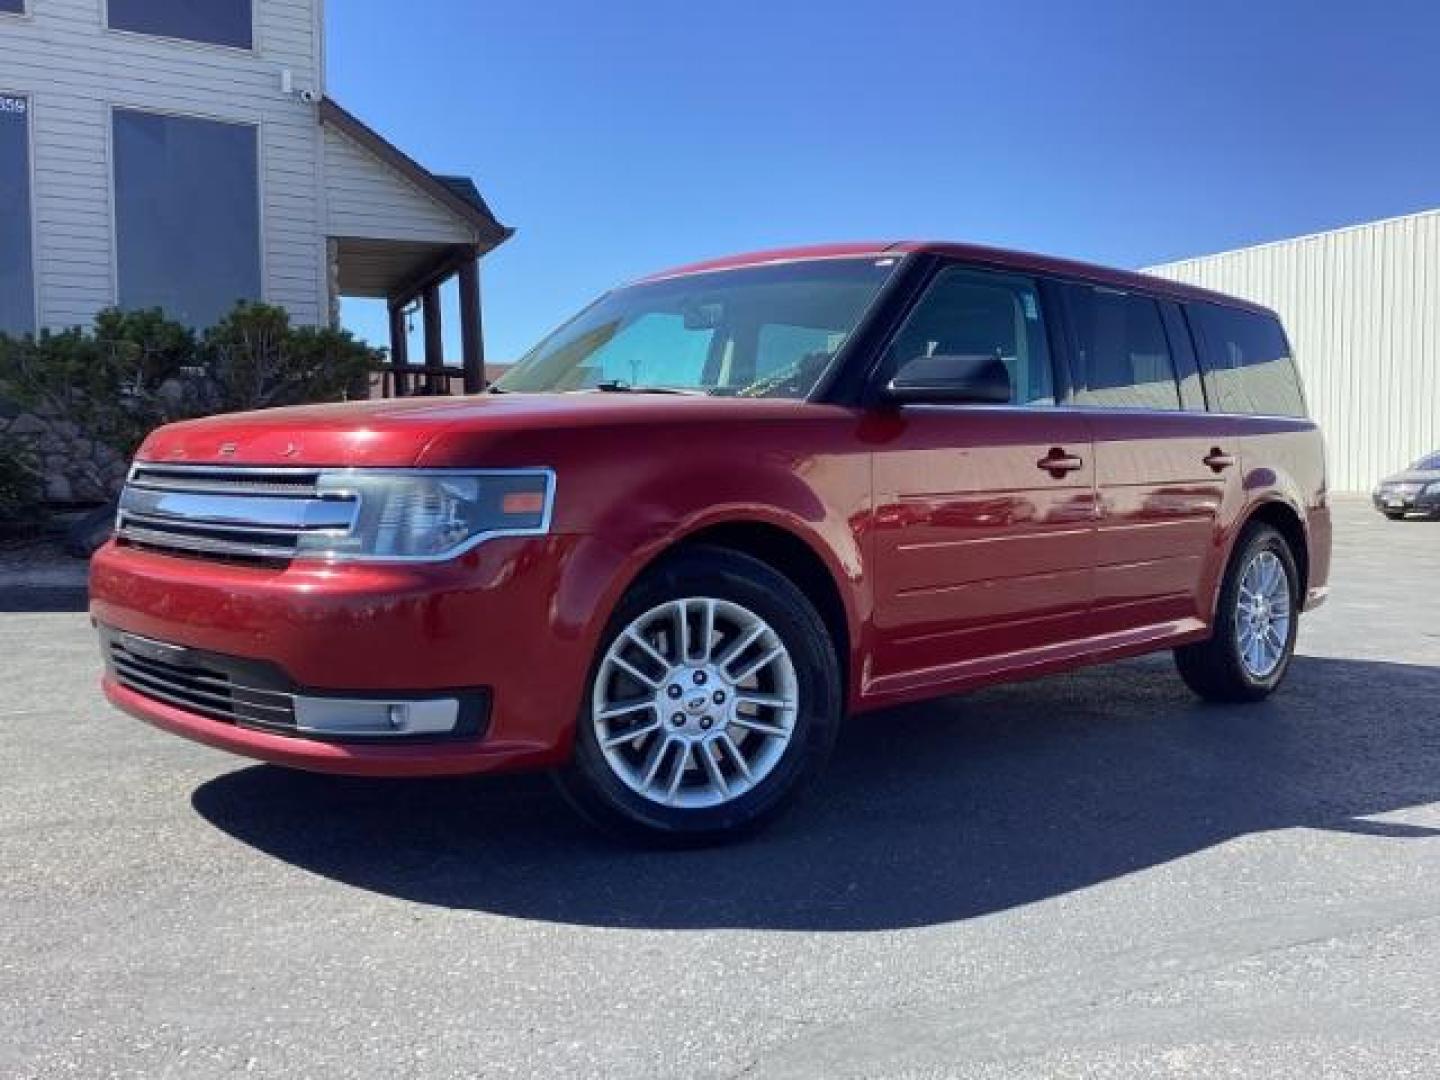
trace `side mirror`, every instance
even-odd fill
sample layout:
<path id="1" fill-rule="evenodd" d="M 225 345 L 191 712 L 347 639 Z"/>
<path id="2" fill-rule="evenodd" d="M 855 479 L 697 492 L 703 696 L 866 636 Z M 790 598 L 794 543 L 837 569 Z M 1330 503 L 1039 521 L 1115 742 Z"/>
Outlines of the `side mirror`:
<path id="1" fill-rule="evenodd" d="M 895 403 L 925 403 L 960 402 L 1006 404 L 1012 401 L 1012 390 L 1008 370 L 1000 359 L 994 356 L 941 354 L 917 357 L 903 364 L 882 392 L 884 398 Z"/>

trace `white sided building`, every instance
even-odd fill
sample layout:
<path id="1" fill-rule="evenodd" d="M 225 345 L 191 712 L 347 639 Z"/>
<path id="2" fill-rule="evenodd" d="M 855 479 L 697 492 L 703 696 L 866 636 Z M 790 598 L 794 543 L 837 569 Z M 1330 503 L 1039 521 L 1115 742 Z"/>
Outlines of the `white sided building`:
<path id="1" fill-rule="evenodd" d="M 1278 311 L 1287 329 L 1306 387 L 1310 410 L 1326 432 L 1331 489 L 1343 492 L 1369 491 L 1382 476 L 1401 470 L 1425 454 L 1440 451 L 1440 210 L 1437 210 L 1149 268 L 1148 272 L 1259 302 Z"/>
<path id="2" fill-rule="evenodd" d="M 211 324 L 241 299 L 284 306 L 298 324 L 332 322 L 342 295 L 390 301 L 397 389 L 443 381 L 406 368 L 403 309 L 416 302 L 428 307 L 426 362 L 437 368 L 443 361 L 437 287 L 452 277 L 459 279 L 467 385 L 483 378 L 477 260 L 508 237 L 469 178 L 433 175 L 326 96 L 323 0 L 0 0 L 0 331 L 16 334 L 88 324 L 102 307 L 158 308 L 196 328 Z"/>

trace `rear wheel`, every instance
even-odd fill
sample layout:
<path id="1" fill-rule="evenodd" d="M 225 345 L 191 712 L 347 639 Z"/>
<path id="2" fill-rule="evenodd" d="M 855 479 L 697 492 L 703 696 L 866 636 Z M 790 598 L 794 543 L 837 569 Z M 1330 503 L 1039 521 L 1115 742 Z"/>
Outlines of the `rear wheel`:
<path id="1" fill-rule="evenodd" d="M 1298 624 L 1299 580 L 1294 555 L 1282 534 L 1267 525 L 1253 525 L 1243 534 L 1227 569 L 1219 598 L 1213 632 L 1210 640 L 1174 650 L 1177 666 L 1186 683 L 1204 699 L 1225 702 L 1257 701 L 1267 696 L 1282 682 L 1292 659 Z"/>
<path id="2" fill-rule="evenodd" d="M 573 763 L 558 777 L 562 790 L 585 816 L 610 832 L 653 841 L 702 842 L 740 835 L 771 820 L 817 775 L 834 742 L 841 711 L 840 667 L 824 622 L 793 583 L 762 562 L 725 549 L 697 547 L 669 559 L 644 576 L 627 594 L 604 634 L 579 720 Z"/>

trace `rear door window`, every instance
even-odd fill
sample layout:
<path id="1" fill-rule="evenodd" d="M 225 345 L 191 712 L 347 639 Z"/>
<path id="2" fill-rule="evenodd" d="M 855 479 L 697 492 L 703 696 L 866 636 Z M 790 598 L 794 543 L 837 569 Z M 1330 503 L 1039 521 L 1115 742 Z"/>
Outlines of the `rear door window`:
<path id="1" fill-rule="evenodd" d="M 1149 297 L 1099 286 L 1072 284 L 1063 287 L 1075 339 L 1073 375 L 1077 405 L 1101 408 L 1179 410 L 1181 403 L 1174 362 L 1158 303 Z"/>
<path id="2" fill-rule="evenodd" d="M 1201 339 L 1203 360 L 1213 408 L 1221 412 L 1298 417 L 1307 415 L 1303 393 L 1287 340 L 1277 318 L 1260 313 L 1208 303 L 1188 304 L 1187 312 Z"/>

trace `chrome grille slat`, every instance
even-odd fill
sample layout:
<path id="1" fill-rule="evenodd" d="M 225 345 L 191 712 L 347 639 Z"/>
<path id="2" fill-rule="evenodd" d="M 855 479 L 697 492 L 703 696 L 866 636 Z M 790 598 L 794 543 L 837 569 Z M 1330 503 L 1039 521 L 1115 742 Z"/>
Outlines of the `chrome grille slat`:
<path id="1" fill-rule="evenodd" d="M 287 527 L 257 524 L 241 524 L 204 518 L 195 518 L 155 515 L 138 513 L 132 510 L 125 513 L 126 520 L 137 522 L 141 525 L 153 529 L 185 529 L 197 531 L 211 531 L 249 535 L 277 535 L 288 532 L 316 531 L 300 527 Z"/>
<path id="2" fill-rule="evenodd" d="M 141 462 L 135 465 L 121 498 L 117 524 L 118 541 L 160 552 L 204 558 L 281 562 L 294 558 L 302 535 L 316 533 L 342 536 L 352 528 L 358 509 L 357 498 L 318 492 L 319 469 L 224 466 L 167 465 Z"/>
<path id="3" fill-rule="evenodd" d="M 310 498 L 316 496 L 313 479 L 304 484 L 233 480 L 215 480 L 181 475 L 157 477 L 141 473 L 129 481 L 135 487 L 150 490 L 212 494 L 243 494 L 293 498 Z"/>
<path id="4" fill-rule="evenodd" d="M 212 493 L 261 494 L 267 493 L 290 494 L 302 497 L 314 496 L 320 469 L 250 468 L 215 466 L 190 466 L 138 463 L 132 471 L 130 481 L 138 485 L 176 491 L 203 491 Z"/>
<path id="5" fill-rule="evenodd" d="M 187 536 L 168 531 L 153 531 L 122 524 L 117 533 L 121 540 L 145 547 L 163 550 L 174 549 L 179 551 L 220 556 L 235 556 L 259 559 L 275 559 L 288 560 L 294 556 L 294 546 L 277 546 L 213 540 L 208 538 Z"/>

